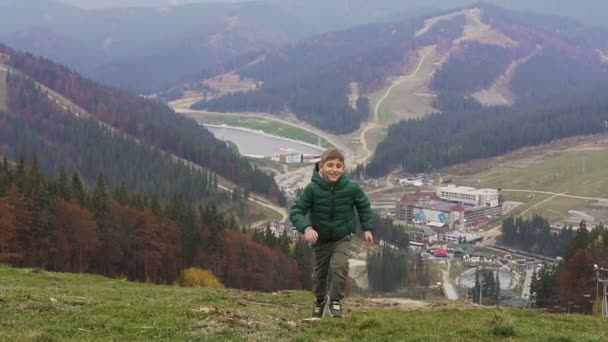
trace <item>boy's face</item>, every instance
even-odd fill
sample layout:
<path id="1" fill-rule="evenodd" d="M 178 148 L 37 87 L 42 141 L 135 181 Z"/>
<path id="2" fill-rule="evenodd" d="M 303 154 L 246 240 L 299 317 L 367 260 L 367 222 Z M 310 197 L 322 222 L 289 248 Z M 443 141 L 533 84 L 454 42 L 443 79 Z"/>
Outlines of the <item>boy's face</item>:
<path id="1" fill-rule="evenodd" d="M 340 178 L 344 172 L 345 167 L 343 162 L 338 159 L 330 159 L 320 164 L 320 169 L 325 180 L 330 183 L 336 183 Z"/>

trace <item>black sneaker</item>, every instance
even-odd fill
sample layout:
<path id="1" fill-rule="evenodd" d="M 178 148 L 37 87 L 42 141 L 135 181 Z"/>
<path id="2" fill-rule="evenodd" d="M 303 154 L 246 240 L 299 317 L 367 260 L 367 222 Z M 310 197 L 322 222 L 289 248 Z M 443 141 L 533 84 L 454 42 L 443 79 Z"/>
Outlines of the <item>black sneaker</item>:
<path id="1" fill-rule="evenodd" d="M 329 308 L 330 315 L 333 317 L 343 317 L 343 312 L 340 301 L 331 301 Z"/>
<path id="2" fill-rule="evenodd" d="M 320 301 L 322 302 L 317 301 L 313 309 L 312 318 L 315 319 L 321 319 L 324 317 L 327 300 Z"/>

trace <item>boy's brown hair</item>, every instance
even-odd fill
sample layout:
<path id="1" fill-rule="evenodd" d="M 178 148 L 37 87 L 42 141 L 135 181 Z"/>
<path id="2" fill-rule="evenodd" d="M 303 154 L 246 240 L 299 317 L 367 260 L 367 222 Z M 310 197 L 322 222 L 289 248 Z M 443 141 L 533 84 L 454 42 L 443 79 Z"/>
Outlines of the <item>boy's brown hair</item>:
<path id="1" fill-rule="evenodd" d="M 321 164 L 324 163 L 329 160 L 336 159 L 340 160 L 343 164 L 345 161 L 345 157 L 342 151 L 336 148 L 331 148 L 324 151 L 321 156 L 321 161 L 320 159 Z"/>

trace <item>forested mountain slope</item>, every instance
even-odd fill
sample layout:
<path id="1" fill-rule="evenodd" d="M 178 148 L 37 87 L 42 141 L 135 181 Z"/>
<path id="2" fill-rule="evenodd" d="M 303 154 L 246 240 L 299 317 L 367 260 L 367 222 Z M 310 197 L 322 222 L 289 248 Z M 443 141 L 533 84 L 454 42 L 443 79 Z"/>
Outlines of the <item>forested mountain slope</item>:
<path id="1" fill-rule="evenodd" d="M 355 131 L 369 118 L 369 94 L 391 83 L 391 78 L 403 75 L 413 64 L 423 47 L 432 46 L 441 59 L 437 64 L 429 85 L 433 93 L 467 98 L 473 96 L 488 104 L 475 93 L 492 90 L 495 96 L 502 96 L 509 103 L 551 95 L 578 88 L 588 82 L 602 81 L 606 65 L 603 57 L 608 48 L 605 30 L 587 27 L 577 22 L 510 11 L 490 5 L 479 5 L 391 23 L 365 26 L 306 39 L 267 53 L 235 70 L 239 76 L 256 86 L 246 92 L 223 93 L 218 97 L 209 97 L 194 105 L 195 109 L 219 111 L 294 113 L 299 119 L 335 133 L 343 134 Z M 356 101 L 352 100 L 352 88 L 357 88 Z M 502 79 L 501 88 L 495 84 Z"/>
<path id="2" fill-rule="evenodd" d="M 4 114 L 6 125 L 12 126 L 3 137 L 5 153 L 15 159 L 20 152 L 41 152 L 31 146 L 39 146 L 49 152 L 42 155 L 43 165 L 47 171 L 57 170 L 53 166 L 64 161 L 82 172 L 88 180 L 93 180 L 97 173 L 105 173 L 111 186 L 115 186 L 122 180 L 134 191 L 157 192 L 167 198 L 174 187 L 181 183 L 181 191 L 193 198 L 205 197 L 207 187 L 217 188 L 217 177 L 212 174 L 195 170 L 181 162 L 172 161 L 169 155 L 160 152 L 165 151 L 221 175 L 234 182 L 244 189 L 266 195 L 278 202 L 282 197 L 272 178 L 252 166 L 196 122 L 176 114 L 163 104 L 91 82 L 66 68 L 55 64 L 47 60 L 16 52 L 0 44 L 0 52 L 4 62 L 6 90 L 8 114 Z M 43 90 L 36 83 L 46 85 L 57 97 L 49 97 L 49 91 Z M 91 115 L 89 120 L 82 113 Z"/>

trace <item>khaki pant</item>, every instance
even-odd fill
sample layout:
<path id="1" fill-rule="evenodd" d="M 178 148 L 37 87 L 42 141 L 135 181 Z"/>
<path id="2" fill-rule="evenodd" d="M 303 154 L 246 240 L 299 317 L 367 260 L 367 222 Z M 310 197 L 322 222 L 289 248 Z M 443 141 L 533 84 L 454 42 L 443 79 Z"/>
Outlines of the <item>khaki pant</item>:
<path id="1" fill-rule="evenodd" d="M 351 252 L 351 236 L 349 235 L 337 241 L 313 245 L 313 253 L 314 257 L 313 270 L 313 292 L 318 300 L 323 300 L 327 297 L 329 285 L 329 294 L 330 300 L 343 300 L 348 277 L 350 250 Z"/>

